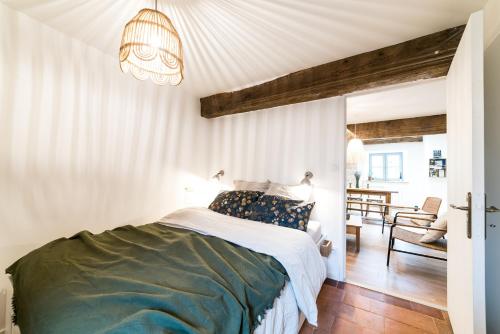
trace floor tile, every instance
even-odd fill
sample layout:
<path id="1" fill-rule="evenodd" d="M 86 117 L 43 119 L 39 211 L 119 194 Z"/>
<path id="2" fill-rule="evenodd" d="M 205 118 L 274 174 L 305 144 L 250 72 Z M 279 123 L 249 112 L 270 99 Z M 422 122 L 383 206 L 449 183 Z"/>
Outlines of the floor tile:
<path id="1" fill-rule="evenodd" d="M 427 333 L 422 331 L 422 329 L 416 328 L 406 324 L 389 319 L 385 318 L 385 334 L 422 334 Z"/>
<path id="2" fill-rule="evenodd" d="M 453 334 L 449 321 L 445 320 L 434 319 L 435 324 L 437 328 L 439 334 Z"/>
<path id="3" fill-rule="evenodd" d="M 366 311 L 362 309 L 351 306 L 352 305 L 343 304 L 337 314 L 337 319 L 339 318 L 353 322 L 360 325 L 360 327 L 368 328 L 375 332 L 380 333 L 384 333 L 384 317 L 377 314 Z"/>
<path id="4" fill-rule="evenodd" d="M 437 329 L 432 318 L 426 315 L 410 310 L 389 304 L 384 304 L 386 303 L 376 301 L 372 301 L 372 306 L 371 311 L 375 313 L 385 317 L 420 329 L 430 333 L 437 333 Z"/>
<path id="5" fill-rule="evenodd" d="M 365 334 L 382 333 L 408 334 L 419 333 L 442 334 L 453 334 L 447 313 L 439 310 L 397 298 L 349 284 L 338 282 L 337 287 L 327 284 L 323 286 L 317 301 L 318 309 L 318 327 L 314 328 L 305 322 L 299 334 L 317 334 L 340 333 L 350 334 L 361 333 Z"/>
<path id="6" fill-rule="evenodd" d="M 359 324 L 344 319 L 338 318 L 335 322 L 332 328 L 331 333 L 334 334 L 358 334 L 356 333 L 365 334 L 379 334 L 380 332 L 372 330 L 372 329 L 365 327 L 359 325 Z"/>
<path id="7" fill-rule="evenodd" d="M 432 317 L 437 319 L 444 320 L 443 312 L 441 310 L 424 305 L 412 302 L 411 305 L 412 310 L 416 311 L 420 313 L 425 314 Z"/>

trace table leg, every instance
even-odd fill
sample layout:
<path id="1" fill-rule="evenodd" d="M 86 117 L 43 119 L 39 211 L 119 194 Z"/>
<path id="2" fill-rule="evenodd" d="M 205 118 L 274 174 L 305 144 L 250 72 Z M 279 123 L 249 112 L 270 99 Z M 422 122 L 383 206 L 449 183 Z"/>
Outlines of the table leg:
<path id="1" fill-rule="evenodd" d="M 382 222 L 382 234 L 384 233 L 385 221 L 385 217 L 390 215 L 390 211 L 389 207 L 386 206 L 384 211 L 384 216 Z M 391 204 L 392 197 L 392 193 L 388 192 L 385 195 L 385 200 L 386 204 Z"/>

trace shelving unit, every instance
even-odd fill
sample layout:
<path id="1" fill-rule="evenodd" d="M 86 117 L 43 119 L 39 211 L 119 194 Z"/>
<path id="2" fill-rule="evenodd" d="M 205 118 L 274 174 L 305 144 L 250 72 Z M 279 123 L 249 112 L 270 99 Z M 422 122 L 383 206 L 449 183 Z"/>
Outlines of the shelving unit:
<path id="1" fill-rule="evenodd" d="M 445 178 L 446 176 L 446 171 L 447 167 L 446 162 L 446 158 L 431 158 L 433 159 L 429 159 L 429 177 L 434 178 Z"/>

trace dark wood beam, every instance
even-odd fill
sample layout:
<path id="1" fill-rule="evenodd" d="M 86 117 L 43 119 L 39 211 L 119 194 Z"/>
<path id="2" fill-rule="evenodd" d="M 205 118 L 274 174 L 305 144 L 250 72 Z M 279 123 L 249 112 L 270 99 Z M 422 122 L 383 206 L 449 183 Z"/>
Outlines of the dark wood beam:
<path id="1" fill-rule="evenodd" d="M 411 118 L 374 122 L 354 124 L 348 124 L 347 129 L 351 134 L 355 132 L 356 136 L 364 141 L 366 140 L 398 138 L 413 137 L 417 137 L 425 135 L 439 134 L 446 133 L 446 114 L 437 115 Z"/>
<path id="2" fill-rule="evenodd" d="M 363 142 L 366 145 L 384 144 L 397 143 L 419 142 L 423 142 L 423 137 L 421 136 L 416 136 L 414 137 L 408 137 L 394 138 L 374 139 L 364 139 Z"/>
<path id="3" fill-rule="evenodd" d="M 251 87 L 236 91 L 221 93 L 201 98 L 201 116 L 210 118 L 314 100 L 347 94 L 356 91 L 420 80 L 446 76 L 452 60 L 457 48 L 465 26 L 459 26 L 391 46 L 295 72 L 279 78 Z"/>

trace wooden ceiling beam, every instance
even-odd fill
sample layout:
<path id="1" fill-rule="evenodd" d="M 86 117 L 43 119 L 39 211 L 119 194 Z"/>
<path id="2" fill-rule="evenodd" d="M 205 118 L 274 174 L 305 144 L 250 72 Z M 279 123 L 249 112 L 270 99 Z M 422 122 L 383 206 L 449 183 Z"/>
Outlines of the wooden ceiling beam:
<path id="1" fill-rule="evenodd" d="M 464 30 L 465 26 L 459 26 L 391 46 L 306 69 L 254 86 L 237 91 L 221 93 L 201 98 L 201 116 L 211 118 L 315 100 L 329 97 L 338 96 L 357 91 L 419 80 L 446 76 Z"/>
<path id="2" fill-rule="evenodd" d="M 413 137 L 407 137 L 395 138 L 375 139 L 365 139 L 363 140 L 363 144 L 368 145 L 383 144 L 398 143 L 419 142 L 423 142 L 423 137 L 421 136 L 417 136 Z"/>
<path id="3" fill-rule="evenodd" d="M 365 142 L 365 140 L 371 141 L 385 139 L 407 138 L 412 137 L 420 137 L 424 135 L 441 134 L 446 133 L 446 114 L 437 115 L 411 118 L 384 121 L 364 123 L 354 124 L 348 124 L 347 127 L 348 132 L 355 133 L 357 137 L 361 139 Z"/>

